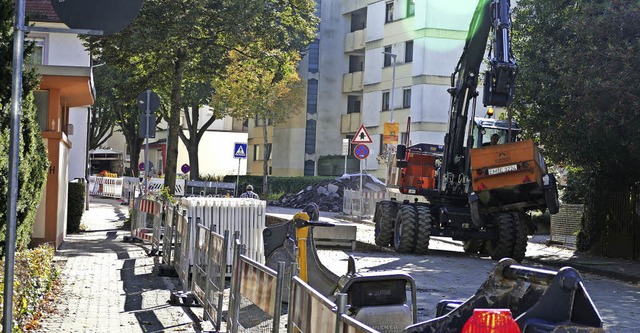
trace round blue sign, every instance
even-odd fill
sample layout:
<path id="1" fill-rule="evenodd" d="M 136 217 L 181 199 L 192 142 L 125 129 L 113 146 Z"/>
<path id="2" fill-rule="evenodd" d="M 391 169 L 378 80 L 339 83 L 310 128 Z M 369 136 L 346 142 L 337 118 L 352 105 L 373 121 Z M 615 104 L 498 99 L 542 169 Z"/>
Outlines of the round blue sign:
<path id="1" fill-rule="evenodd" d="M 354 149 L 354 154 L 356 157 L 357 158 L 362 160 L 368 157 L 370 152 L 369 147 L 363 144 L 358 144 Z"/>
<path id="2" fill-rule="evenodd" d="M 181 166 L 181 171 L 186 174 L 187 173 L 190 171 L 190 166 L 186 163 Z"/>
<path id="3" fill-rule="evenodd" d="M 140 171 L 144 171 L 145 170 L 145 166 L 144 162 L 141 162 L 138 166 Z"/>

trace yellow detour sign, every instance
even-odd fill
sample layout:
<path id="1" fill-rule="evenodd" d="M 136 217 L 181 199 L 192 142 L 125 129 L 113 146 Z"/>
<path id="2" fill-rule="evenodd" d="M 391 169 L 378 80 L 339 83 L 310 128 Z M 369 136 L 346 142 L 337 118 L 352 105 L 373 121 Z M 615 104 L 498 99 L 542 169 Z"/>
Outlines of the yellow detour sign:
<path id="1" fill-rule="evenodd" d="M 393 122 L 394 123 L 389 122 L 385 122 L 384 125 L 383 140 L 383 144 L 398 144 L 399 123 Z"/>

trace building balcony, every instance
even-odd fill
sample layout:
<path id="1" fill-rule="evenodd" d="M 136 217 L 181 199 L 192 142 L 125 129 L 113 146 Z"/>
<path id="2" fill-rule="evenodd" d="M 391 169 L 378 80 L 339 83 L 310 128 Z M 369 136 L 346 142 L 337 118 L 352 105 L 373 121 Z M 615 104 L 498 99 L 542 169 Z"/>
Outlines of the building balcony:
<path id="1" fill-rule="evenodd" d="M 356 72 L 344 74 L 343 79 L 343 93 L 347 93 L 357 91 L 363 91 L 363 72 L 361 71 Z"/>
<path id="2" fill-rule="evenodd" d="M 361 113 L 353 113 L 349 114 L 345 114 L 341 115 L 341 133 L 344 134 L 352 133 L 356 132 L 359 128 L 361 124 Z"/>
<path id="3" fill-rule="evenodd" d="M 366 29 L 361 29 L 363 30 L 358 30 L 354 32 L 347 33 L 345 37 L 345 52 L 352 52 L 358 50 L 363 50 L 365 47 L 365 43 Z"/>

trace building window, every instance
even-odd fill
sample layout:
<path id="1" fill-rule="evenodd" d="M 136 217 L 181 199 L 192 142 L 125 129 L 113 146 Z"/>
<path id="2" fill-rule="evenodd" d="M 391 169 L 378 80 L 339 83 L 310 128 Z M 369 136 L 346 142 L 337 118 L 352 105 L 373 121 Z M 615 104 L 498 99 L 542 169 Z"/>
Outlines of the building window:
<path id="1" fill-rule="evenodd" d="M 407 0 L 407 17 L 411 17 L 415 15 L 415 0 Z"/>
<path id="2" fill-rule="evenodd" d="M 413 41 L 407 41 L 405 44 L 405 63 L 409 63 L 412 62 L 413 58 Z"/>
<path id="3" fill-rule="evenodd" d="M 390 110 L 390 92 L 387 91 L 382 93 L 382 111 L 386 111 Z"/>
<path id="4" fill-rule="evenodd" d="M 263 160 L 263 159 L 260 155 L 260 145 L 254 145 L 253 148 L 253 161 Z"/>
<path id="5" fill-rule="evenodd" d="M 386 5 L 386 10 L 385 23 L 393 22 L 394 3 L 392 2 L 387 2 Z"/>
<path id="6" fill-rule="evenodd" d="M 36 38 L 28 40 L 34 44 L 33 54 L 32 52 L 25 60 L 26 64 L 37 65 L 44 65 L 44 50 L 45 42 L 44 38 Z"/>
<path id="7" fill-rule="evenodd" d="M 361 111 L 361 97 L 359 96 L 349 95 L 348 98 L 347 114 L 356 113 L 360 113 Z"/>
<path id="8" fill-rule="evenodd" d="M 384 48 L 384 67 L 388 67 L 391 66 L 392 57 L 391 54 L 392 49 L 391 46 L 388 46 Z"/>
<path id="9" fill-rule="evenodd" d="M 319 69 L 319 41 L 320 40 L 316 39 L 311 43 L 309 44 L 308 49 L 308 63 L 309 69 L 308 67 L 309 72 L 313 73 L 317 73 Z"/>
<path id="10" fill-rule="evenodd" d="M 308 79 L 307 90 L 307 113 L 310 114 L 316 114 L 317 112 L 318 87 L 318 80 L 314 79 L 310 79 L 309 81 Z"/>
<path id="11" fill-rule="evenodd" d="M 37 112 L 37 120 L 41 131 L 45 131 L 49 130 L 48 122 L 49 110 L 49 91 L 45 91 L 39 90 L 41 91 L 34 91 L 33 96 L 34 94 L 34 100 Z"/>
<path id="12" fill-rule="evenodd" d="M 317 126 L 316 120 L 310 119 L 306 121 L 305 136 L 305 154 L 315 154 L 316 150 L 316 124 Z"/>
<path id="13" fill-rule="evenodd" d="M 411 88 L 407 88 L 403 90 L 403 108 L 410 108 L 411 106 Z"/>
<path id="14" fill-rule="evenodd" d="M 358 71 L 363 71 L 364 65 L 364 57 L 362 56 L 356 56 L 353 55 L 349 56 L 349 73 L 360 72 Z"/>
<path id="15" fill-rule="evenodd" d="M 305 160 L 304 165 L 304 176 L 314 176 L 315 170 L 315 161 L 313 160 Z"/>

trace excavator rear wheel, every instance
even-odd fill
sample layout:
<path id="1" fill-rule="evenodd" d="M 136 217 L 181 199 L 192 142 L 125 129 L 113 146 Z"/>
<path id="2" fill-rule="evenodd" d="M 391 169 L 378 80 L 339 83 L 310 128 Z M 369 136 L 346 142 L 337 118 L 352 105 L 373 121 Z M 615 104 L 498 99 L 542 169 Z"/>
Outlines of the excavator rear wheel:
<path id="1" fill-rule="evenodd" d="M 383 201 L 378 204 L 374 218 L 375 226 L 374 233 L 376 245 L 385 247 L 392 244 L 394 236 L 394 220 L 397 214 L 397 204 L 391 201 Z"/>
<path id="2" fill-rule="evenodd" d="M 520 217 L 519 213 L 512 213 L 516 224 L 515 242 L 513 252 L 511 258 L 519 262 L 520 262 L 524 259 L 528 242 L 527 229 L 524 220 Z"/>
<path id="3" fill-rule="evenodd" d="M 410 253 L 414 251 L 417 242 L 416 235 L 417 228 L 416 227 L 417 222 L 416 209 L 410 205 L 400 205 L 395 223 L 394 247 L 397 252 L 404 253 Z"/>
<path id="4" fill-rule="evenodd" d="M 486 250 L 493 260 L 499 260 L 503 258 L 511 257 L 513 254 L 514 247 L 516 240 L 517 221 L 512 213 L 502 213 L 495 215 L 494 220 L 495 228 L 497 228 L 498 236 L 497 240 L 491 240 L 486 242 Z"/>
<path id="5" fill-rule="evenodd" d="M 417 254 L 426 254 L 428 250 L 430 238 L 430 230 L 432 222 L 432 217 L 430 212 L 430 208 L 426 206 L 417 206 L 417 228 L 416 235 L 417 239 L 415 244 L 414 253 Z"/>

